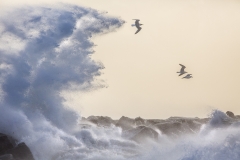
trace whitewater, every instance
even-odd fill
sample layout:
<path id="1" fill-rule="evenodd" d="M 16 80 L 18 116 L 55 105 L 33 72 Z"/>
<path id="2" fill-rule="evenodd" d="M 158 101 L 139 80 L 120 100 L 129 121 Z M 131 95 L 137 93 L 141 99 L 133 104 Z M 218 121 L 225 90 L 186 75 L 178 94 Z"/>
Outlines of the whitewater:
<path id="1" fill-rule="evenodd" d="M 156 141 L 149 141 L 143 144 L 131 140 L 123 136 L 123 130 L 119 127 L 114 126 L 104 127 L 94 126 L 83 128 L 79 127 L 79 123 L 82 119 L 81 115 L 72 109 L 64 105 L 65 99 L 61 95 L 61 91 L 82 90 L 88 90 L 100 87 L 93 83 L 95 78 L 101 75 L 101 70 L 104 68 L 102 64 L 91 59 L 93 52 L 94 43 L 90 40 L 92 36 L 99 36 L 118 30 L 125 22 L 118 18 L 105 15 L 93 9 L 78 6 L 63 4 L 58 5 L 45 7 L 37 6 L 26 6 L 9 10 L 1 14 L 0 19 L 0 111 L 0 132 L 9 135 L 27 144 L 32 152 L 35 160 L 149 160 L 240 160 L 240 122 L 234 121 L 223 112 L 216 110 L 212 112 L 208 123 L 201 126 L 199 132 L 195 134 L 179 136 L 177 139 L 172 139 L 163 134 L 158 130 L 159 135 Z M 225 127 L 226 121 L 233 122 L 229 126 Z"/>

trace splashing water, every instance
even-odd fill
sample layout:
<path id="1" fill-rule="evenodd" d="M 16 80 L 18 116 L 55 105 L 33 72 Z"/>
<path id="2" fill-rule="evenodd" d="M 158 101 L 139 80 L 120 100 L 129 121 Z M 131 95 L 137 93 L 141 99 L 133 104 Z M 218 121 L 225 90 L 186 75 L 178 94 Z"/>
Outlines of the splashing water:
<path id="1" fill-rule="evenodd" d="M 94 86 L 90 85 L 95 76 L 99 76 L 102 66 L 91 59 L 89 55 L 93 53 L 93 44 L 90 40 L 93 34 L 105 33 L 112 31 L 122 25 L 124 21 L 111 17 L 107 17 L 100 14 L 96 11 L 88 8 L 66 5 L 60 5 L 57 7 L 26 7 L 5 13 L 5 16 L 1 16 L 0 31 L 1 36 L 0 41 L 0 53 L 1 57 L 0 62 L 1 101 L 0 108 L 0 124 L 1 132 L 8 134 L 27 143 L 31 149 L 36 159 L 46 160 L 49 159 L 75 159 L 83 156 L 99 145 L 103 148 L 115 143 L 121 145 L 125 143 L 122 139 L 118 140 L 112 141 L 106 137 L 100 141 L 96 141 L 94 131 L 85 130 L 77 131 L 77 125 L 80 115 L 71 109 L 63 106 L 64 98 L 59 93 L 63 90 L 72 89 L 72 86 L 79 86 L 83 89 L 87 89 Z M 95 158 L 94 153 L 87 159 Z M 72 153 L 76 150 L 79 154 Z M 88 140 L 81 139 L 84 137 Z M 100 143 L 98 145 L 94 142 Z"/>
<path id="2" fill-rule="evenodd" d="M 63 105 L 64 97 L 60 97 L 60 92 L 64 90 L 79 89 L 85 90 L 95 87 L 92 82 L 95 77 L 100 75 L 100 70 L 104 67 L 99 63 L 94 61 L 89 57 L 93 52 L 93 44 L 90 39 L 93 35 L 107 33 L 121 27 L 124 22 L 114 17 L 108 17 L 92 9 L 63 4 L 56 7 L 25 7 L 4 13 L 0 18 L 0 100 L 0 132 L 10 135 L 17 139 L 26 143 L 30 148 L 36 160 L 74 160 L 78 159 L 95 160 L 123 160 L 127 159 L 136 160 L 157 160 L 161 159 L 168 160 L 224 160 L 228 159 L 235 160 L 240 159 L 240 138 L 239 122 L 234 122 L 221 111 L 213 111 L 210 122 L 205 125 L 203 125 L 199 133 L 192 135 L 186 135 L 173 140 L 164 135 L 159 134 L 158 141 L 144 144 L 139 144 L 127 139 L 122 136 L 122 131 L 119 127 L 111 126 L 106 128 L 93 126 L 89 128 L 80 128 L 78 123 L 81 118 L 79 114 L 73 110 Z"/>
<path id="3" fill-rule="evenodd" d="M 240 128 L 239 130 L 240 122 L 235 122 L 230 125 L 226 128 L 226 119 L 233 120 L 225 115 L 226 114 L 218 110 L 214 110 L 211 115 L 210 120 L 207 124 L 202 126 L 201 130 L 197 134 L 193 135 L 188 135 L 182 136 L 175 140 L 171 140 L 165 137 L 159 137 L 158 143 L 153 144 L 149 150 L 145 150 L 145 154 L 141 155 L 138 159 L 142 160 L 146 159 L 153 160 L 161 159 L 174 160 L 224 160 L 228 159 L 231 160 L 236 160 L 240 158 L 240 152 L 239 154 L 240 144 Z"/>

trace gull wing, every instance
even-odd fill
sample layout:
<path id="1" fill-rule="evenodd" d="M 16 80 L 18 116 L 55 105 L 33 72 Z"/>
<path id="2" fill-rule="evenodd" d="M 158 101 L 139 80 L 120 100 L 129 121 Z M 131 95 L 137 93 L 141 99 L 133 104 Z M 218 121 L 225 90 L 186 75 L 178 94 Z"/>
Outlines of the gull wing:
<path id="1" fill-rule="evenodd" d="M 182 72 L 178 75 L 180 76 L 186 73 Z"/>
<path id="2" fill-rule="evenodd" d="M 185 65 L 179 64 L 182 68 L 181 68 L 180 72 L 184 72 L 184 69 L 187 67 L 183 66 Z"/>
<path id="3" fill-rule="evenodd" d="M 180 64 L 179 64 L 182 68 L 186 68 L 184 65 Z"/>
<path id="4" fill-rule="evenodd" d="M 189 79 L 194 77 L 190 76 L 193 74 L 187 74 L 187 75 L 182 78 L 184 78 Z"/>
<path id="5" fill-rule="evenodd" d="M 143 28 L 139 27 L 136 27 L 139 29 L 134 33 L 136 34 Z"/>

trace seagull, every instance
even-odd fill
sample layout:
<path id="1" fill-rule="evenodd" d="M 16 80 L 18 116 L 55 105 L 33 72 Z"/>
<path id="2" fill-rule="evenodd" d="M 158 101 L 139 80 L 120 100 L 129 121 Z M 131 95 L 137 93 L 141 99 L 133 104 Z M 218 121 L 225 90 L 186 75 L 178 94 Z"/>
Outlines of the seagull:
<path id="1" fill-rule="evenodd" d="M 184 75 L 182 74 L 188 73 L 183 70 L 187 67 L 183 66 L 185 65 L 179 64 L 182 68 L 181 68 L 180 72 L 176 72 L 179 73 L 180 73 L 179 76 Z"/>
<path id="2" fill-rule="evenodd" d="M 188 74 L 184 77 L 182 78 L 188 79 L 193 78 L 192 75 L 193 74 Z"/>
<path id="3" fill-rule="evenodd" d="M 136 26 L 137 30 L 138 29 L 135 33 L 136 35 L 142 28 L 139 26 L 144 25 L 139 23 L 140 20 L 138 19 L 132 19 L 135 20 L 135 25 L 133 25 L 131 26 Z"/>

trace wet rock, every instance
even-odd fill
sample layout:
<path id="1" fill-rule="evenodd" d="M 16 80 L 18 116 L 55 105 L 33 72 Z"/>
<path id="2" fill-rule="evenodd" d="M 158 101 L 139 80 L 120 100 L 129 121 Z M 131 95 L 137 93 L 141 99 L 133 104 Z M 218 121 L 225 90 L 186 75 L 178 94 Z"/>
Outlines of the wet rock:
<path id="1" fill-rule="evenodd" d="M 10 139 L 7 135 L 0 133 L 0 155 L 6 151 L 11 149 L 15 147 L 13 145 L 10 140 Z"/>
<path id="2" fill-rule="evenodd" d="M 171 137 L 176 137 L 180 136 L 184 134 L 193 134 L 197 133 L 200 129 L 203 123 L 204 124 L 200 119 L 196 118 L 188 118 L 176 117 L 172 117 L 168 119 L 164 122 L 161 122 L 154 125 L 157 129 L 159 129 L 162 133 Z"/>
<path id="3" fill-rule="evenodd" d="M 166 121 L 165 120 L 157 119 L 147 119 L 146 121 L 146 125 L 149 126 L 154 125 L 158 123 L 162 123 Z"/>
<path id="4" fill-rule="evenodd" d="M 0 160 L 14 160 L 13 156 L 10 154 L 7 154 L 0 156 Z"/>
<path id="5" fill-rule="evenodd" d="M 156 131 L 149 127 L 144 126 L 140 126 L 135 129 L 139 129 L 139 131 L 136 135 L 131 138 L 133 140 L 140 143 L 143 142 L 147 141 L 148 140 L 157 140 L 158 138 L 158 133 Z"/>
<path id="6" fill-rule="evenodd" d="M 229 111 L 226 112 L 226 113 L 229 117 L 234 118 L 235 118 L 235 116 L 233 112 Z"/>
<path id="7" fill-rule="evenodd" d="M 234 115 L 235 119 L 240 120 L 240 115 L 235 115 L 235 117 Z"/>
<path id="8" fill-rule="evenodd" d="M 30 150 L 25 143 L 21 143 L 19 144 L 15 147 L 14 148 L 9 150 L 5 152 L 5 154 L 9 154 L 13 155 L 14 158 L 20 160 L 34 160 L 33 156 Z"/>
<path id="9" fill-rule="evenodd" d="M 144 118 L 138 117 L 134 119 L 135 121 L 135 125 L 137 126 L 144 125 L 146 122 L 146 120 L 142 119 Z"/>
<path id="10" fill-rule="evenodd" d="M 138 126 L 138 127 L 124 131 L 123 133 L 123 137 L 125 137 L 125 138 L 133 140 L 139 143 L 146 142 L 148 140 L 157 140 L 158 138 L 158 133 L 153 129 L 149 127 L 145 126 Z"/>
<path id="11" fill-rule="evenodd" d="M 95 124 L 99 126 L 108 127 L 115 124 L 115 121 L 113 120 L 109 117 L 105 116 L 106 117 L 102 116 L 90 116 L 86 119 L 84 119 Z"/>
<path id="12" fill-rule="evenodd" d="M 135 126 L 135 120 L 124 116 L 122 116 L 118 121 L 116 124 L 116 126 L 120 127 L 124 130 L 133 129 Z"/>
<path id="13" fill-rule="evenodd" d="M 180 132 L 181 134 L 181 123 L 179 122 L 163 122 L 165 123 L 160 123 L 153 125 L 157 128 L 164 134 L 172 136 L 179 135 Z"/>
<path id="14" fill-rule="evenodd" d="M 26 145 L 25 143 L 16 144 L 16 140 L 9 136 L 4 134 L 0 133 L 0 160 L 34 160 L 34 158 L 30 150 Z"/>

